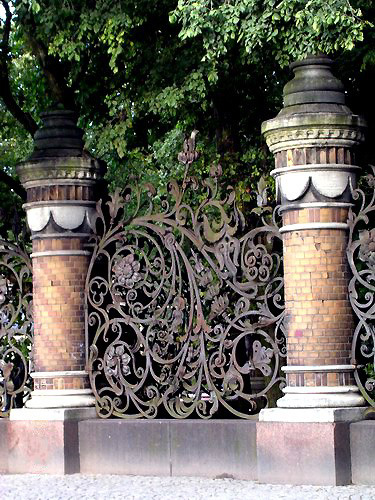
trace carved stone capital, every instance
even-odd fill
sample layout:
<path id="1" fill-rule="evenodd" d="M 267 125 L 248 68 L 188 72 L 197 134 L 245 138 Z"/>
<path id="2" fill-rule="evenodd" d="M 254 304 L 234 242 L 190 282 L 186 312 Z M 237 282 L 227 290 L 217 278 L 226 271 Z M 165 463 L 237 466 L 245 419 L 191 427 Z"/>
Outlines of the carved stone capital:
<path id="1" fill-rule="evenodd" d="M 26 161 L 19 164 L 16 169 L 22 184 L 27 189 L 34 186 L 38 180 L 43 181 L 50 180 L 52 184 L 64 179 L 84 181 L 88 184 L 93 184 L 103 176 L 104 170 L 103 164 L 97 160 L 91 158 L 87 158 L 83 157 L 61 157 L 41 159 L 31 160 Z"/>
<path id="2" fill-rule="evenodd" d="M 263 123 L 262 130 L 268 146 L 272 153 L 276 153 L 283 150 L 306 147 L 328 146 L 343 147 L 350 148 L 355 146 L 364 141 L 365 122 L 357 116 L 351 115 L 325 115 L 321 112 L 320 116 L 309 116 L 304 115 L 280 117 Z"/>
<path id="3" fill-rule="evenodd" d="M 333 146 L 350 148 L 363 141 L 366 124 L 365 120 L 354 114 L 345 104 L 345 94 L 343 85 L 332 73 L 332 61 L 324 55 L 311 56 L 302 61 L 297 61 L 290 66 L 294 73 L 294 78 L 286 84 L 283 91 L 284 105 L 276 118 L 266 121 L 262 125 L 262 132 L 270 149 L 274 153 L 288 149 L 319 146 Z"/>

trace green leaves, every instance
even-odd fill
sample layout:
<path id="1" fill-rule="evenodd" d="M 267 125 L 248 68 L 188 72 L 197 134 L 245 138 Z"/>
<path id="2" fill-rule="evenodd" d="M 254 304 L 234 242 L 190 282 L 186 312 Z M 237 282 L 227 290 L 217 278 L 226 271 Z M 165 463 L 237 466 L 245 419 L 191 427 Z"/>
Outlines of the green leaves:
<path id="1" fill-rule="evenodd" d="M 283 0 L 279 1 L 271 0 L 261 2 L 257 0 L 235 0 L 204 2 L 198 2 L 191 0 L 180 0 L 172 18 L 179 20 L 182 25 L 180 36 L 183 39 L 200 36 L 205 52 L 203 59 L 218 62 L 225 55 L 232 44 L 236 43 L 248 56 L 248 61 L 255 62 L 257 58 L 256 52 L 267 48 L 281 66 L 285 66 L 294 59 L 300 59 L 310 53 L 324 52 L 329 53 L 339 50 L 351 50 L 355 44 L 363 40 L 363 30 L 369 22 L 363 19 L 361 9 L 352 7 L 348 0 Z"/>
<path id="2" fill-rule="evenodd" d="M 192 173 L 199 176 L 207 175 L 212 164 L 221 164 L 225 181 L 236 184 L 239 202 L 250 212 L 256 199 L 256 184 L 261 175 L 271 169 L 272 159 L 260 135 L 261 122 L 276 115 L 282 104 L 282 89 L 290 74 L 285 68 L 290 61 L 319 50 L 348 57 L 349 49 L 357 67 L 369 71 L 375 67 L 374 37 L 371 22 L 374 18 L 374 9 L 370 0 L 260 0 L 87 0 L 14 0 L 12 38 L 11 87 L 17 102 L 36 119 L 41 111 L 51 105 L 51 81 L 29 45 L 27 35 L 30 30 L 45 47 L 53 63 L 48 69 L 56 81 L 66 86 L 73 96 L 80 126 L 85 129 L 86 147 L 93 155 L 107 161 L 108 178 L 113 187 L 124 185 L 131 175 L 140 176 L 161 191 L 170 177 L 184 178 L 184 169 L 176 160 L 185 133 L 198 129 L 201 158 L 192 167 Z M 4 109 L 5 118 L 0 131 L 0 162 L 12 173 L 15 163 L 29 155 L 31 140 Z M 358 78 L 349 66 L 347 79 L 360 96 Z"/>

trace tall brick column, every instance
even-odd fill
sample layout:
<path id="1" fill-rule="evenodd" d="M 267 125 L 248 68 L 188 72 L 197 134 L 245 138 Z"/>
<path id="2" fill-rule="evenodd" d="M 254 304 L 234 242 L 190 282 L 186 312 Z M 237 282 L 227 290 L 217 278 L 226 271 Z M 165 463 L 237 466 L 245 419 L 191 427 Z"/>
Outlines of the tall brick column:
<path id="1" fill-rule="evenodd" d="M 351 346 L 354 324 L 348 297 L 349 270 L 346 255 L 348 214 L 359 168 L 356 164 L 355 149 L 363 141 L 365 122 L 346 107 L 343 85 L 331 72 L 331 62 L 326 56 L 316 56 L 291 64 L 296 77 L 284 87 L 284 107 L 277 117 L 263 123 L 262 129 L 268 145 L 275 157 L 274 175 L 283 219 L 283 240 L 287 345 L 287 365 L 284 369 L 287 381 L 283 397 L 277 401 L 278 408 L 268 408 L 261 411 L 257 425 L 257 465 L 259 482 L 337 485 L 351 484 L 350 423 L 363 418 L 365 403 L 354 382 L 351 360 Z"/>
<path id="2" fill-rule="evenodd" d="M 278 401 L 278 407 L 290 408 L 362 406 L 364 402 L 355 385 L 352 373 L 354 368 L 351 363 L 351 342 L 354 329 L 352 312 L 348 299 L 349 270 L 346 256 L 348 211 L 351 203 L 351 188 L 356 186 L 356 179 L 359 168 L 356 164 L 355 148 L 363 141 L 365 122 L 346 107 L 343 85 L 331 72 L 331 62 L 326 56 L 317 56 L 292 64 L 295 78 L 284 87 L 284 107 L 276 118 L 263 123 L 262 130 L 268 145 L 275 157 L 275 169 L 272 173 L 276 180 L 279 201 L 282 206 L 283 228 L 286 318 L 288 354 L 286 372 L 287 386 L 284 390 L 285 396 Z"/>
<path id="3" fill-rule="evenodd" d="M 83 154 L 82 130 L 76 127 L 74 115 L 71 111 L 58 111 L 42 114 L 43 126 L 35 135 L 35 149 L 29 160 L 19 165 L 17 171 L 27 192 L 26 210 L 28 223 L 32 232 L 33 248 L 33 297 L 35 330 L 33 355 L 34 359 L 34 389 L 31 400 L 26 404 L 30 408 L 61 408 L 93 406 L 94 400 L 90 389 L 86 365 L 85 326 L 84 321 L 84 286 L 90 255 L 86 245 L 88 237 L 92 231 L 91 220 L 95 211 L 96 187 L 103 169 L 99 162 Z"/>

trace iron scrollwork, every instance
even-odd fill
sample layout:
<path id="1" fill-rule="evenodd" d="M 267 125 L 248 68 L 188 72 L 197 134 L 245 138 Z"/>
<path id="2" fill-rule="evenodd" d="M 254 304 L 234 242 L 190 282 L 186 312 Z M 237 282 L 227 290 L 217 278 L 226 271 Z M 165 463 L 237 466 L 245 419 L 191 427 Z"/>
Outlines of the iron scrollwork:
<path id="1" fill-rule="evenodd" d="M 26 250 L 22 244 L 16 241 L 14 243 L 0 239 L 0 417 L 7 417 L 11 409 L 15 407 L 22 407 L 31 390 L 31 381 L 29 376 L 31 359 L 31 352 L 33 333 L 32 304 L 32 270 L 30 258 Z"/>
<path id="2" fill-rule="evenodd" d="M 363 396 L 371 406 L 375 406 L 375 300 L 374 296 L 375 286 L 375 231 L 374 227 L 375 215 L 375 167 L 371 166 L 372 172 L 361 179 L 361 187 L 353 191 L 353 197 L 356 202 L 356 208 L 349 210 L 349 238 L 347 250 L 348 261 L 353 275 L 349 285 L 349 295 L 352 307 L 357 319 L 357 323 L 354 333 L 352 347 L 352 361 L 356 368 L 354 374 L 356 382 Z"/>
<path id="3" fill-rule="evenodd" d="M 217 174 L 219 169 L 213 169 L 211 178 L 201 180 L 186 175 L 181 187 L 175 180 L 169 183 L 167 196 L 159 199 L 152 185 L 126 187 L 121 195 L 118 190 L 107 204 L 99 202 L 97 206 L 97 236 L 86 284 L 87 335 L 90 348 L 88 362 L 90 379 L 99 416 L 105 418 L 113 416 L 127 418 L 171 416 L 175 418 L 225 416 L 231 415 L 248 418 L 268 404 L 267 395 L 273 388 L 278 390 L 285 382 L 279 369 L 286 354 L 285 335 L 282 321 L 284 316 L 282 266 L 279 230 L 274 220 L 245 232 L 243 215 L 237 206 L 234 188 L 221 188 Z M 199 201 L 195 207 L 188 203 L 192 196 Z"/>

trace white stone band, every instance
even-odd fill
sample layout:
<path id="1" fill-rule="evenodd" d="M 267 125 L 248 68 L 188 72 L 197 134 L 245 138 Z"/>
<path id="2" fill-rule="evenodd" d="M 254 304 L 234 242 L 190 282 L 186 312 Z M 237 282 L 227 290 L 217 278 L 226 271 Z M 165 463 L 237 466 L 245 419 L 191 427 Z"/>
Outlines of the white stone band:
<path id="1" fill-rule="evenodd" d="M 283 389 L 284 394 L 331 394 L 358 393 L 359 391 L 357 386 L 352 385 L 350 386 L 292 386 L 288 386 Z"/>
<path id="2" fill-rule="evenodd" d="M 286 167 L 281 169 L 277 169 L 272 172 L 276 180 L 276 189 L 278 196 L 278 200 L 280 195 L 288 201 L 293 202 L 300 200 L 310 191 L 313 190 L 315 201 L 323 201 L 327 198 L 333 201 L 346 201 L 345 199 L 339 200 L 349 188 L 352 189 L 356 187 L 356 171 L 352 171 L 348 169 L 332 168 L 304 168 Z M 325 198 L 321 198 L 318 196 L 324 196 Z"/>
<path id="3" fill-rule="evenodd" d="M 84 371 L 55 371 L 51 372 L 33 372 L 30 374 L 32 378 L 49 378 L 68 377 L 83 377 L 88 376 L 88 372 Z"/>
<path id="4" fill-rule="evenodd" d="M 274 176 L 285 174 L 292 172 L 309 171 L 319 170 L 320 171 L 325 170 L 329 171 L 331 170 L 348 171 L 352 171 L 361 170 L 361 167 L 355 165 L 345 164 L 336 164 L 333 163 L 329 164 L 308 164 L 288 166 L 279 168 L 273 169 L 270 174 Z"/>
<path id="5" fill-rule="evenodd" d="M 300 365 L 298 366 L 285 366 L 280 369 L 286 373 L 314 372 L 317 373 L 325 372 L 327 373 L 344 372 L 348 372 L 356 370 L 356 365 L 313 365 L 309 366 L 309 365 L 304 366 Z"/>
<path id="6" fill-rule="evenodd" d="M 96 216 L 96 210 L 93 202 L 77 202 L 73 200 L 73 202 L 39 202 L 24 205 L 27 215 L 28 224 L 32 232 L 39 232 L 46 229 L 47 225 L 53 222 L 60 228 L 64 230 L 72 231 L 85 225 L 87 229 L 92 229 L 92 222 Z"/>
<path id="7" fill-rule="evenodd" d="M 30 189 L 34 187 L 46 186 L 50 187 L 51 185 L 56 186 L 64 185 L 73 186 L 87 186 L 89 187 L 95 185 L 98 181 L 95 179 L 87 179 L 67 178 L 69 179 L 61 178 L 51 179 L 43 179 L 26 181 L 24 184 L 25 189 Z"/>
<path id="8" fill-rule="evenodd" d="M 69 396 L 88 395 L 92 394 L 92 390 L 88 388 L 89 389 L 47 389 L 43 390 L 43 389 L 34 390 L 31 394 L 33 397 L 38 396 L 44 397 L 45 396 L 51 397 L 64 396 Z"/>
<path id="9" fill-rule="evenodd" d="M 306 230 L 329 229 L 348 230 L 349 225 L 345 223 L 327 222 L 310 222 L 312 223 L 297 224 L 285 225 L 280 229 L 280 233 L 284 233 L 293 231 Z"/>
<path id="10" fill-rule="evenodd" d="M 280 206 L 279 211 L 280 213 L 288 211 L 301 209 L 318 208 L 349 208 L 354 206 L 354 204 L 349 202 L 313 202 L 309 203 L 303 202 L 305 203 L 291 203 L 287 205 Z"/>
<path id="11" fill-rule="evenodd" d="M 334 138 L 330 137 L 328 132 L 327 137 L 317 138 L 316 139 L 307 137 L 299 139 L 292 137 L 285 136 L 285 140 L 277 138 L 272 140 L 267 135 L 265 137 L 268 147 L 273 154 L 287 150 L 295 149 L 299 149 L 307 147 L 321 147 L 323 142 L 327 147 L 352 148 L 358 145 L 359 143 L 364 141 L 364 134 L 359 134 L 355 137 L 346 139 L 344 138 Z"/>
<path id="12" fill-rule="evenodd" d="M 48 201 L 39 201 L 26 203 L 21 206 L 26 210 L 37 207 L 44 207 L 75 206 L 95 206 L 96 202 L 92 201 L 82 200 L 52 200 Z"/>
<path id="13" fill-rule="evenodd" d="M 32 241 L 33 240 L 44 239 L 52 239 L 71 238 L 76 238 L 87 239 L 90 235 L 90 233 L 79 233 L 67 232 L 63 232 L 61 233 L 55 233 L 39 234 L 35 234 L 31 236 Z"/>
<path id="14" fill-rule="evenodd" d="M 79 256 L 83 255 L 86 256 L 90 256 L 92 252 L 81 250 L 50 250 L 52 251 L 35 252 L 30 255 L 32 259 L 33 258 L 49 256 Z"/>

